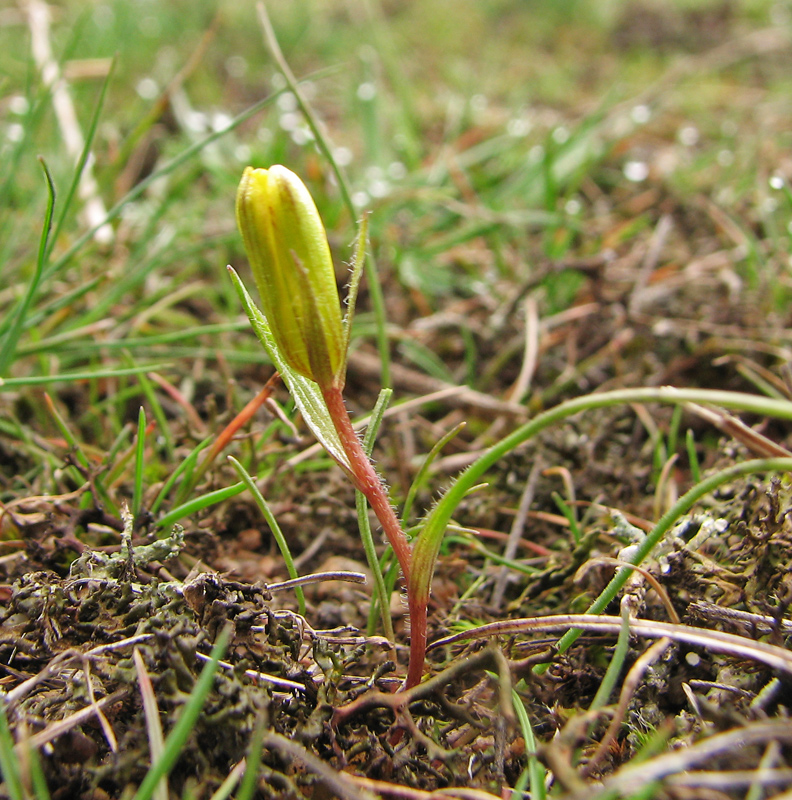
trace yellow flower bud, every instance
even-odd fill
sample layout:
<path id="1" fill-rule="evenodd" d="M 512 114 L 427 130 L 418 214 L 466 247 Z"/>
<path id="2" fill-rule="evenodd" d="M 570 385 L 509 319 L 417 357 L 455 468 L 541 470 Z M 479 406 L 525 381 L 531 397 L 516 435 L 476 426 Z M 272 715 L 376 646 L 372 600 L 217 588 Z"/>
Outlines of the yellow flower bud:
<path id="1" fill-rule="evenodd" d="M 236 201 L 237 220 L 262 302 L 264 314 L 283 359 L 293 370 L 325 387 L 344 379 L 340 374 L 345 363 L 343 326 L 337 285 L 325 229 L 309 191 L 298 176 L 284 167 L 276 165 L 266 169 L 246 168 L 239 186 Z"/>

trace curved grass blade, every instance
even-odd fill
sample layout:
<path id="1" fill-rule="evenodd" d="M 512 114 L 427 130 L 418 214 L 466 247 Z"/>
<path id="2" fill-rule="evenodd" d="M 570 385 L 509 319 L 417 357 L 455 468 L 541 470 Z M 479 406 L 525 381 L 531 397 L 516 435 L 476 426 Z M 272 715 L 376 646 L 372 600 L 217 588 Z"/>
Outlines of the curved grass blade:
<path id="1" fill-rule="evenodd" d="M 756 459 L 737 464 L 711 475 L 685 493 L 662 517 L 637 548 L 630 562 L 633 566 L 641 564 L 679 519 L 690 510 L 697 501 L 720 486 L 741 476 L 769 472 L 792 472 L 792 458 L 775 458 L 771 459 Z M 621 568 L 585 613 L 590 614 L 601 614 L 622 588 L 632 573 L 629 568 Z M 582 634 L 581 629 L 571 629 L 558 641 L 557 652 L 562 655 Z"/>
<path id="2" fill-rule="evenodd" d="M 410 581 L 414 595 L 428 597 L 435 564 L 443 537 L 454 512 L 467 493 L 491 467 L 509 452 L 550 426 L 579 412 L 623 404 L 660 402 L 676 405 L 691 402 L 709 404 L 787 420 L 792 419 L 792 403 L 744 393 L 715 390 L 677 388 L 669 386 L 614 390 L 572 399 L 546 411 L 523 425 L 490 448 L 460 475 L 430 513 L 415 543 Z M 628 578 L 625 571 L 620 579 L 623 583 Z M 622 585 L 612 592 L 611 599 Z"/>
<path id="3" fill-rule="evenodd" d="M 297 570 L 286 539 L 270 507 L 253 479 L 241 463 L 231 455 L 227 457 L 245 486 L 252 495 L 268 524 L 278 546 L 291 579 L 298 578 Z M 306 613 L 306 607 L 303 589 L 299 586 L 294 588 L 298 602 L 299 612 L 303 617 Z"/>
<path id="4" fill-rule="evenodd" d="M 40 156 L 39 160 L 44 172 L 47 187 L 48 199 L 39 247 L 35 271 L 27 291 L 19 302 L 13 316 L 13 320 L 0 347 L 0 378 L 5 375 L 14 359 L 18 341 L 27 315 L 42 279 L 52 225 L 53 214 L 56 196 L 55 186 L 48 168 L 44 160 Z"/>
<path id="5" fill-rule="evenodd" d="M 46 251 L 46 256 L 48 258 L 62 228 L 81 179 L 83 171 L 88 160 L 100 117 L 106 98 L 108 88 L 115 69 L 117 59 L 115 55 L 111 60 L 110 67 L 104 80 L 94 107 L 93 114 L 87 131 L 83 148 L 75 168 L 74 176 L 65 196 L 60 213 L 54 227 L 54 231 Z"/>

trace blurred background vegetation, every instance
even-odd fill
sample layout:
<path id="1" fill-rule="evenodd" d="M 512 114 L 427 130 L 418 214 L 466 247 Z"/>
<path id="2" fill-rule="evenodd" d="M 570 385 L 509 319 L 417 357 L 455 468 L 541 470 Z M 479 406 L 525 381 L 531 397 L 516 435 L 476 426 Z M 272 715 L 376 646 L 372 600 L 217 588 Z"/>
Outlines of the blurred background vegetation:
<path id="1" fill-rule="evenodd" d="M 330 142 L 335 160 L 348 176 L 357 210 L 371 210 L 372 251 L 385 292 L 392 355 L 438 379 L 501 394 L 516 376 L 522 359 L 522 296 L 532 294 L 544 319 L 586 302 L 622 302 L 624 295 L 587 278 L 606 263 L 622 265 L 615 278 L 633 282 L 641 264 L 653 281 L 686 283 L 685 299 L 668 290 L 655 310 L 662 317 L 702 315 L 714 321 L 774 322 L 777 331 L 788 322 L 792 135 L 790 32 L 792 5 L 781 0 L 588 1 L 582 0 L 389 1 L 271 3 L 269 10 L 283 51 Z M 264 43 L 253 3 L 119 2 L 53 3 L 48 40 L 71 93 L 82 134 L 93 134 L 90 158 L 100 200 L 111 211 L 112 237 L 91 236 L 79 197 L 67 202 L 76 166 L 31 53 L 31 13 L 24 2 L 0 10 L 0 333 L 4 337 L 6 390 L 60 375 L 168 365 L 168 376 L 204 414 L 209 393 L 219 405 L 243 403 L 225 396 L 235 381 L 264 381 L 266 372 L 235 372 L 237 366 L 264 361 L 223 272 L 224 264 L 245 265 L 232 211 L 235 188 L 244 166 L 284 163 L 305 177 L 327 222 L 342 281 L 355 230 L 332 175 Z M 94 382 L 87 396 L 60 388 L 83 434 L 107 449 L 150 392 L 138 379 L 118 375 L 111 388 Z M 9 331 L 34 277 L 47 197 L 38 155 L 47 163 L 57 190 L 55 230 L 13 346 Z M 38 416 L 42 431 L 52 428 L 33 391 L 6 405 L 4 430 L 18 439 L 26 422 Z M 356 324 L 356 346 L 368 347 L 378 326 L 364 294 Z M 705 266 L 698 294 L 685 268 L 726 252 L 722 267 Z M 538 369 L 545 387 L 564 374 L 565 364 L 546 357 Z M 625 322 L 612 317 L 592 345 L 605 346 Z M 665 251 L 651 264 L 645 256 L 659 229 Z M 671 233 L 657 225 L 672 216 Z"/>

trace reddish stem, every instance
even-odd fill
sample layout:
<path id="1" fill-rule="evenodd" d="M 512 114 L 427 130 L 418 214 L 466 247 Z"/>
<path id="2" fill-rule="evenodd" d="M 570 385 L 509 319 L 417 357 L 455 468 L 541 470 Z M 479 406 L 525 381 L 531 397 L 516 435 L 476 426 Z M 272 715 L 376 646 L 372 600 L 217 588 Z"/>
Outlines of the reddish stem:
<path id="1" fill-rule="evenodd" d="M 427 644 L 427 600 L 420 601 L 408 587 L 408 603 L 410 623 L 410 652 L 407 677 L 403 688 L 408 689 L 419 684 L 422 680 Z"/>
<path id="2" fill-rule="evenodd" d="M 358 436 L 353 427 L 345 405 L 340 387 L 332 386 L 322 391 L 325 401 L 345 453 L 350 463 L 352 477 L 356 486 L 364 495 L 375 513 L 396 556 L 407 586 L 411 637 L 408 673 L 404 688 L 410 688 L 421 681 L 425 657 L 427 634 L 427 613 L 426 602 L 420 603 L 411 594 L 409 583 L 412 555 L 412 550 L 394 510 L 381 480 L 365 452 Z"/>

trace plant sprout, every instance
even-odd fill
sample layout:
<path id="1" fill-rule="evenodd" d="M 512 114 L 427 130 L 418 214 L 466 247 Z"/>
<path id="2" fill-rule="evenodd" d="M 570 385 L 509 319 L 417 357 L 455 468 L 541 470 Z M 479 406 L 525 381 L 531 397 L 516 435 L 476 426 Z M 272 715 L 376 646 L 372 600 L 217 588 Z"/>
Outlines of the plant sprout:
<path id="1" fill-rule="evenodd" d="M 351 321 L 364 258 L 366 223 L 360 229 L 346 313 L 343 319 L 326 232 L 311 195 L 298 176 L 278 164 L 268 169 L 246 168 L 239 186 L 236 202 L 237 219 L 263 308 L 256 307 L 236 273 L 228 268 L 254 329 L 315 435 L 371 505 L 396 556 L 406 584 L 411 631 L 410 656 L 405 689 L 421 682 L 426 649 L 428 592 L 412 591 L 410 577 L 413 566 L 413 551 L 392 506 L 386 490 L 354 430 L 343 399 Z M 432 572 L 433 564 L 423 564 L 421 573 Z"/>

